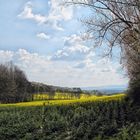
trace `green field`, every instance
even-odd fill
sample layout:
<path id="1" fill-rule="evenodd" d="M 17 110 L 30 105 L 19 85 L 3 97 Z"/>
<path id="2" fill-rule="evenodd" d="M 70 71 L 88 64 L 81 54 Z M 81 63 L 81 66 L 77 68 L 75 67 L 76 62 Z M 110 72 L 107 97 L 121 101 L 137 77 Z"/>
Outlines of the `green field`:
<path id="1" fill-rule="evenodd" d="M 102 96 L 100 97 L 94 96 L 90 98 L 84 98 L 72 100 L 60 100 L 40 101 L 36 101 L 23 103 L 11 104 L 1 104 L 0 111 L 0 140 L 140 140 L 140 117 L 139 115 L 140 109 L 132 106 L 131 104 L 124 100 L 124 94 L 118 94 L 120 95 L 106 96 Z"/>
<path id="2" fill-rule="evenodd" d="M 104 96 L 91 96 L 89 97 L 81 96 L 80 99 L 64 100 L 60 100 L 56 99 L 52 100 L 47 100 L 17 103 L 13 104 L 0 104 L 0 140 L 140 140 L 140 117 L 139 115 L 140 109 L 136 107 L 133 107 L 133 105 L 125 100 L 124 101 L 125 94 L 116 94 L 118 95 Z"/>

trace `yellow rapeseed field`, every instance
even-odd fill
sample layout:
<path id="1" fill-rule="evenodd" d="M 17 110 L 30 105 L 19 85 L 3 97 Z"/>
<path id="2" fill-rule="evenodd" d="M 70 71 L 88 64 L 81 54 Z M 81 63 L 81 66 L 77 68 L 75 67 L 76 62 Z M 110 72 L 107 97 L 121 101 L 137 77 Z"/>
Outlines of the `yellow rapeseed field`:
<path id="1" fill-rule="evenodd" d="M 125 94 L 116 94 L 118 95 L 104 96 L 106 95 L 102 96 L 97 96 L 93 95 L 89 97 L 80 96 L 82 97 L 79 99 L 65 100 L 66 99 L 56 100 L 58 99 L 52 100 L 43 100 L 37 101 L 25 102 L 10 104 L 0 104 L 0 107 L 13 107 L 11 106 L 15 107 L 13 106 L 18 107 L 33 106 L 41 106 L 45 104 L 46 105 L 64 105 L 74 103 L 88 102 L 97 101 L 105 101 L 116 100 L 120 100 L 125 97 Z"/>

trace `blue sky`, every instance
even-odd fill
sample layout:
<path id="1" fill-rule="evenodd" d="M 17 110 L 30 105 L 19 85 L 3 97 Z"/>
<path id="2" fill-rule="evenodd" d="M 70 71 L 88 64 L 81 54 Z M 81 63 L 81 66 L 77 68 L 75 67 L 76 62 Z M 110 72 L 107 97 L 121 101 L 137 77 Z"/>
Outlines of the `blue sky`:
<path id="1" fill-rule="evenodd" d="M 60 4 L 61 0 L 9 0 L 0 0 L 0 62 L 3 63 L 9 61 L 13 61 L 14 64 L 18 65 L 21 69 L 25 71 L 27 76 L 30 81 L 34 81 L 43 82 L 49 84 L 61 86 L 78 87 L 96 86 L 115 85 L 123 85 L 127 83 L 128 79 L 123 75 L 124 71 L 122 70 L 118 60 L 118 56 L 111 60 L 108 58 L 104 58 L 99 56 L 100 52 L 103 52 L 106 45 L 104 42 L 103 48 L 97 49 L 93 48 L 93 44 L 94 40 L 91 42 L 82 39 L 87 35 L 85 33 L 86 29 L 80 21 L 80 19 L 89 15 L 91 11 L 85 8 L 70 6 L 71 7 L 66 7 Z M 117 52 L 117 49 L 114 51 Z"/>

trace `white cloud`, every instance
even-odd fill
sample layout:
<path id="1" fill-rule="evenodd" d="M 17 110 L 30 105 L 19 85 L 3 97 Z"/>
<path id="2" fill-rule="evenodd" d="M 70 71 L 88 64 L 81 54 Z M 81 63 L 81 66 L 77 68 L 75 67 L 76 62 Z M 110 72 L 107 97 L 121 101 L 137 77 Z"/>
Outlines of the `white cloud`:
<path id="1" fill-rule="evenodd" d="M 77 44 L 81 43 L 79 44 L 83 43 L 83 40 L 81 36 L 74 34 L 72 34 L 72 35 L 68 37 L 64 37 L 63 40 L 64 38 L 65 44 L 63 45 L 68 46 L 74 45 Z"/>
<path id="2" fill-rule="evenodd" d="M 4 59 L 6 60 L 4 61 L 11 60 L 22 69 L 25 71 L 30 81 L 36 81 L 43 82 L 49 84 L 63 86 L 82 86 L 80 87 L 87 86 L 93 86 L 114 85 L 121 85 L 127 83 L 127 79 L 124 79 L 122 75 L 117 72 L 116 67 L 110 63 L 108 59 L 108 63 L 106 67 L 104 67 L 104 64 L 106 60 L 100 60 L 96 63 L 94 65 L 94 69 L 91 70 L 90 68 L 86 67 L 79 69 L 78 69 L 72 66 L 76 64 L 75 63 L 63 61 L 53 61 L 49 60 L 45 57 L 40 55 L 37 53 L 31 53 L 26 50 L 22 49 L 19 49 L 19 50 L 15 52 L 11 51 L 5 51 L 1 50 L 0 53 L 0 62 L 4 62 L 1 60 Z M 109 70 L 105 71 L 101 71 L 105 68 L 109 68 Z"/>
<path id="3" fill-rule="evenodd" d="M 86 46 L 79 44 L 77 44 L 77 45 L 69 47 L 68 50 L 70 52 L 74 52 L 87 53 L 91 50 Z"/>
<path id="4" fill-rule="evenodd" d="M 73 15 L 73 11 L 72 7 L 66 7 L 60 3 L 62 3 L 62 1 L 58 0 L 51 0 L 48 4 L 50 8 L 49 13 L 49 14 L 45 16 L 41 14 L 37 14 L 33 13 L 33 9 L 32 2 L 30 2 L 30 1 L 26 3 L 24 8 L 22 12 L 18 15 L 19 18 L 24 19 L 30 19 L 35 21 L 40 24 L 45 24 L 53 28 L 54 29 L 62 31 L 64 30 L 60 22 L 63 21 L 67 21 L 71 19 L 72 19 Z"/>
<path id="5" fill-rule="evenodd" d="M 65 20 L 66 21 L 72 19 L 73 15 L 73 11 L 72 7 L 66 7 L 62 4 L 62 0 L 51 0 L 50 3 L 51 8 L 50 9 L 50 13 L 48 17 L 49 19 L 58 20 L 58 21 L 61 20 Z"/>
<path id="6" fill-rule="evenodd" d="M 78 35 L 74 34 L 68 37 L 65 37 L 63 38 L 64 42 L 64 47 L 56 52 L 51 58 L 53 60 L 63 60 L 67 61 L 65 60 L 73 61 L 82 60 L 86 58 L 87 57 L 92 54 L 93 56 L 94 52 L 91 52 L 91 48 L 90 48 L 84 44 L 82 38 Z"/>
<path id="7" fill-rule="evenodd" d="M 31 2 L 27 2 L 25 5 L 24 9 L 18 16 L 19 18 L 26 19 L 31 19 L 35 21 L 40 24 L 45 23 L 47 20 L 48 19 L 44 16 L 40 14 L 34 14 L 32 10 L 32 3 Z"/>
<path id="8" fill-rule="evenodd" d="M 54 29 L 62 31 L 64 30 L 60 22 L 63 21 L 67 21 L 72 19 L 73 15 L 73 8 L 71 7 L 66 7 L 63 5 L 62 4 L 62 0 L 51 0 L 49 3 L 50 9 L 49 13 L 47 17 L 47 24 L 51 25 Z"/>
<path id="9" fill-rule="evenodd" d="M 11 61 L 12 58 L 14 54 L 12 51 L 10 51 L 6 50 L 8 51 L 0 50 L 0 61 L 1 63 Z"/>
<path id="10" fill-rule="evenodd" d="M 57 51 L 51 58 L 53 60 L 62 60 L 67 61 L 65 60 L 74 61 L 81 60 L 85 59 L 86 55 L 88 55 L 88 54 L 90 51 L 90 49 L 86 46 L 80 44 L 76 44 L 72 46 L 67 46 L 62 49 Z"/>
<path id="11" fill-rule="evenodd" d="M 43 33 L 38 33 L 36 36 L 41 39 L 46 39 L 44 40 L 50 39 L 50 36 L 42 32 Z"/>

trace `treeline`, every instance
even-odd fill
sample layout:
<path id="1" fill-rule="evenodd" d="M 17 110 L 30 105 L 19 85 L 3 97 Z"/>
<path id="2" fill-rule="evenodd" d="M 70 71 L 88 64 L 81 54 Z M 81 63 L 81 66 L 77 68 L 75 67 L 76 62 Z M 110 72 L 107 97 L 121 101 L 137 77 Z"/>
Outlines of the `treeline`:
<path id="1" fill-rule="evenodd" d="M 80 98 L 80 95 L 84 93 L 83 92 L 80 88 L 72 88 L 62 87 L 47 85 L 40 83 L 35 82 L 31 82 L 31 94 L 32 92 L 35 96 L 34 95 L 35 99 L 36 100 L 51 99 L 71 99 L 78 98 L 76 99 Z M 85 92 L 84 94 L 86 94 Z M 89 94 L 88 92 L 87 94 Z"/>
<path id="2" fill-rule="evenodd" d="M 0 65 L 0 103 L 9 103 L 16 102 L 27 101 L 29 97 L 30 94 L 27 93 L 29 93 L 28 89 L 29 91 L 30 84 L 27 79 L 26 76 L 23 71 L 18 68 L 18 67 L 14 65 L 10 62 L 11 63 L 1 64 Z"/>
<path id="3" fill-rule="evenodd" d="M 39 92 L 44 93 L 51 91 L 60 92 L 64 93 L 65 92 L 69 93 L 76 92 L 74 93 L 78 92 L 79 93 L 84 92 L 80 89 L 82 88 L 74 88 L 62 87 L 56 86 L 48 85 L 41 83 L 35 82 L 31 82 L 31 89 L 32 93 L 39 93 L 37 92 L 41 93 Z"/>

